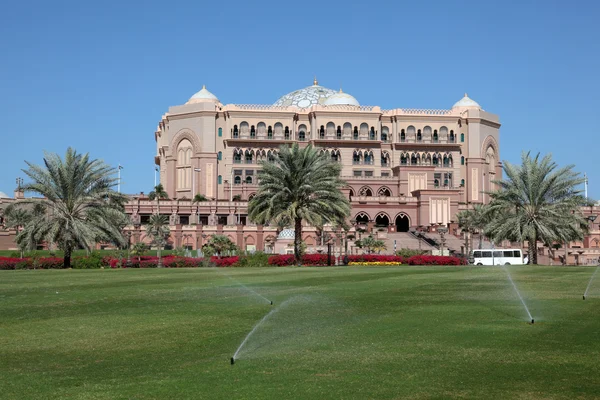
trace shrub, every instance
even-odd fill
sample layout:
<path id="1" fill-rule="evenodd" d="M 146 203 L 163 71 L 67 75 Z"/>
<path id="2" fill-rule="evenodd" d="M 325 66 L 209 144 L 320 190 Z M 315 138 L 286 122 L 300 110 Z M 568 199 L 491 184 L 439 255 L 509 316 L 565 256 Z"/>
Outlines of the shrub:
<path id="1" fill-rule="evenodd" d="M 29 259 L 23 259 L 16 257 L 0 257 L 0 270 L 5 270 L 26 269 L 29 267 L 30 261 Z"/>
<path id="2" fill-rule="evenodd" d="M 402 257 L 403 259 L 407 259 L 413 256 L 422 255 L 423 255 L 427 253 L 427 251 L 423 250 L 401 249 L 397 251 L 396 250 L 396 255 Z"/>
<path id="3" fill-rule="evenodd" d="M 210 261 L 215 265 L 218 267 L 226 267 L 235 266 L 235 264 L 239 261 L 239 257 L 237 256 L 233 256 L 229 257 L 221 257 L 223 258 L 215 257 L 211 257 Z"/>
<path id="4" fill-rule="evenodd" d="M 240 256 L 238 262 L 235 266 L 238 267 L 264 267 L 268 265 L 269 255 L 262 252 L 254 252 L 256 253 Z"/>
<path id="5" fill-rule="evenodd" d="M 305 254 L 302 258 L 302 265 L 311 266 L 328 266 L 328 258 L 326 254 Z M 335 266 L 335 256 L 331 256 L 331 264 Z"/>
<path id="6" fill-rule="evenodd" d="M 104 264 L 103 263 L 103 258 L 100 254 L 96 252 L 92 252 L 89 256 L 85 257 L 74 257 L 72 261 L 72 269 L 97 269 L 101 268 Z"/>
<path id="7" fill-rule="evenodd" d="M 413 256 L 408 259 L 407 262 L 410 265 L 467 265 L 466 260 L 461 258 L 450 256 L 443 256 L 421 255 L 416 255 L 418 256 Z"/>
<path id="8" fill-rule="evenodd" d="M 269 265 L 280 266 L 289 266 L 294 264 L 294 255 L 273 255 L 268 258 L 268 263 Z"/>

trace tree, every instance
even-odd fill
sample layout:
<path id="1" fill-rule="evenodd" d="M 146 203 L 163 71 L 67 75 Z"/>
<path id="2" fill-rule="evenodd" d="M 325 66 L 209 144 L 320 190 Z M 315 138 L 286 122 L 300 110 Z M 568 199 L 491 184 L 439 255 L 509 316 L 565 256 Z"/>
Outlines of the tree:
<path id="1" fill-rule="evenodd" d="M 528 153 L 522 153 L 522 165 L 518 166 L 505 162 L 503 166 L 507 179 L 495 182 L 500 187 L 497 191 L 487 193 L 492 197 L 487 211 L 493 215 L 485 232 L 496 241 L 505 239 L 521 242 L 528 241 L 529 259 L 532 264 L 537 264 L 537 242 L 547 243 L 565 242 L 582 238 L 588 224 L 580 211 L 580 206 L 585 203 L 579 187 L 585 182 L 573 169 L 573 164 L 560 169 L 549 154 L 541 158 L 538 153 L 534 158 Z"/>
<path id="2" fill-rule="evenodd" d="M 457 214 L 458 224 L 467 234 L 477 232 L 479 235 L 479 244 L 478 248 L 481 249 L 483 240 L 484 231 L 492 216 L 486 206 L 482 204 L 474 204 L 473 208 L 461 211 Z M 468 255 L 468 249 L 465 249 L 465 250 Z"/>
<path id="3" fill-rule="evenodd" d="M 6 208 L 4 218 L 5 216 L 5 224 L 6 228 L 13 228 L 18 234 L 25 225 L 30 221 L 32 217 L 30 212 L 26 211 L 23 207 L 18 206 L 18 204 L 13 203 Z M 24 242 L 19 243 L 19 247 L 21 254 L 21 258 L 23 258 L 25 249 L 29 246 Z"/>
<path id="4" fill-rule="evenodd" d="M 158 264 L 158 268 L 163 267 L 162 262 L 161 251 L 163 246 L 165 245 L 170 234 L 169 222 L 167 216 L 158 214 L 150 215 L 149 221 L 145 228 L 147 235 L 151 238 L 152 242 L 156 245 L 157 249 Z"/>
<path id="5" fill-rule="evenodd" d="M 238 249 L 234 242 L 230 240 L 228 236 L 222 235 L 212 235 L 205 245 L 209 249 L 208 253 L 216 253 L 220 257 L 222 257 L 223 253 L 228 252 L 232 252 L 238 250 Z"/>
<path id="6" fill-rule="evenodd" d="M 141 256 L 148 250 L 148 246 L 145 243 L 141 242 L 136 242 L 132 247 L 131 251 L 131 255 L 136 256 L 138 257 L 138 261 L 141 261 Z"/>
<path id="7" fill-rule="evenodd" d="M 26 162 L 29 168 L 23 171 L 33 181 L 23 186 L 23 190 L 35 193 L 43 197 L 20 200 L 21 204 L 32 205 L 31 219 L 27 223 L 17 237 L 17 243 L 31 245 L 42 242 L 55 243 L 64 252 L 64 268 L 70 268 L 72 251 L 77 248 L 83 248 L 90 251 L 99 240 L 125 245 L 126 241 L 121 232 L 120 223 L 127 218 L 124 209 L 125 197 L 113 189 L 117 185 L 116 170 L 100 160 L 90 160 L 89 154 L 80 154 L 68 147 L 63 161 L 59 155 L 52 153 L 46 153 L 43 167 Z M 46 214 L 45 209 L 52 210 Z"/>
<path id="8" fill-rule="evenodd" d="M 374 251 L 378 251 L 385 250 L 386 246 L 384 241 L 376 239 L 371 235 L 367 237 L 356 241 L 355 244 L 358 247 L 366 250 L 369 255 Z"/>
<path id="9" fill-rule="evenodd" d="M 249 203 L 249 218 L 258 223 L 278 222 L 283 221 L 288 225 L 293 224 L 295 230 L 294 253 L 297 263 L 301 260 L 302 223 L 306 221 L 313 226 L 322 226 L 326 223 L 347 217 L 351 211 L 348 199 L 341 193 L 341 188 L 345 187 L 346 183 L 340 179 L 341 166 L 322 153 L 311 145 L 301 149 L 297 143 L 291 146 L 281 146 L 279 151 L 271 162 L 261 161 L 261 169 L 258 174 L 259 186 L 257 193 Z"/>
<path id="10" fill-rule="evenodd" d="M 160 214 L 160 199 L 168 199 L 168 195 L 163 186 L 160 182 L 149 194 L 148 197 L 150 201 L 156 200 L 157 202 L 157 213 L 155 214 Z"/>

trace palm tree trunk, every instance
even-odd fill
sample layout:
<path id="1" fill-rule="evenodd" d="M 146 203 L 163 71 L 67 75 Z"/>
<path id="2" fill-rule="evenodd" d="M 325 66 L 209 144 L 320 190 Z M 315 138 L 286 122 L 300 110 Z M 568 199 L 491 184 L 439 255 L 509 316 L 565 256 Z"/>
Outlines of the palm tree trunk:
<path id="1" fill-rule="evenodd" d="M 530 238 L 528 241 L 529 258 L 530 264 L 535 265 L 537 265 L 537 255 L 536 242 L 537 242 L 535 238 Z"/>
<path id="2" fill-rule="evenodd" d="M 71 249 L 68 247 L 64 249 L 63 263 L 63 267 L 66 269 L 72 268 L 71 267 Z"/>
<path id="3" fill-rule="evenodd" d="M 295 260 L 298 264 L 299 266 L 301 263 L 301 257 L 300 250 L 302 239 L 302 219 L 300 218 L 295 218 L 295 231 L 294 248 L 294 252 Z"/>

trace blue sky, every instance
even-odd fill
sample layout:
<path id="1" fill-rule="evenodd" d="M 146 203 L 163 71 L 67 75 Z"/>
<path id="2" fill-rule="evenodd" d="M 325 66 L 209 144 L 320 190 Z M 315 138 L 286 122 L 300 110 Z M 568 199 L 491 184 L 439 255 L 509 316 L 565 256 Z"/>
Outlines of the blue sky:
<path id="1" fill-rule="evenodd" d="M 24 160 L 41 164 L 44 150 L 63 154 L 69 145 L 113 165 L 124 164 L 122 192 L 149 192 L 153 184 L 154 129 L 170 105 L 182 104 L 204 84 L 224 103 L 272 103 L 283 94 L 310 85 L 315 74 L 322 86 L 337 89 L 340 85 L 364 104 L 392 108 L 450 108 L 466 91 L 488 111 L 498 114 L 501 120 L 501 159 L 517 163 L 523 150 L 553 154 L 559 165 L 575 164 L 577 170 L 590 176 L 590 197 L 600 198 L 600 169 L 596 160 L 600 80 L 600 28 L 597 22 L 600 4 L 592 1 L 429 1 L 425 2 L 271 1 L 190 1 L 168 2 L 142 1 L 23 1 L 4 2 L 0 27 L 0 113 L 2 120 L 0 171 L 0 191 L 12 194 L 17 176 L 23 176 Z"/>

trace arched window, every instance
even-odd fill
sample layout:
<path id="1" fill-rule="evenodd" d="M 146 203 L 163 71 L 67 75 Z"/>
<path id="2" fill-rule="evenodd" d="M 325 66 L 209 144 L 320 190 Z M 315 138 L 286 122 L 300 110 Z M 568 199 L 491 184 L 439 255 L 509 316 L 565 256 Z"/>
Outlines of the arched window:
<path id="1" fill-rule="evenodd" d="M 322 124 L 319 131 L 319 137 L 320 139 L 324 139 L 325 135 L 325 128 Z"/>
<path id="2" fill-rule="evenodd" d="M 349 122 L 345 122 L 343 126 L 343 135 L 346 137 L 351 137 L 352 135 L 352 126 Z"/>
<path id="3" fill-rule="evenodd" d="M 235 176 L 234 179 L 234 184 L 237 185 L 241 184 L 241 176 L 237 175 L 239 176 Z"/>
<path id="4" fill-rule="evenodd" d="M 274 126 L 274 134 L 277 136 L 281 136 L 283 133 L 283 126 L 280 122 L 276 122 Z"/>
<path id="5" fill-rule="evenodd" d="M 218 177 L 218 183 L 219 185 L 222 184 L 222 177 L 220 174 Z"/>
<path id="6" fill-rule="evenodd" d="M 432 131 L 430 126 L 425 126 L 423 130 L 423 137 L 427 140 L 431 140 L 432 138 Z"/>
<path id="7" fill-rule="evenodd" d="M 460 138 L 461 143 L 464 142 L 465 138 L 465 134 L 463 133 L 461 133 Z"/>
<path id="8" fill-rule="evenodd" d="M 388 153 L 386 152 L 382 152 L 381 157 L 381 166 L 384 167 L 389 167 L 389 158 L 390 158 Z"/>
<path id="9" fill-rule="evenodd" d="M 252 184 L 253 182 L 252 176 L 246 176 L 245 181 L 246 184 Z"/>
<path id="10" fill-rule="evenodd" d="M 434 179 L 434 188 L 439 188 L 439 179 Z"/>
<path id="11" fill-rule="evenodd" d="M 406 154 L 402 154 L 400 158 L 400 164 L 403 165 L 407 165 L 408 159 L 407 155 Z"/>
<path id="12" fill-rule="evenodd" d="M 434 154 L 432 158 L 432 165 L 437 166 L 439 165 L 439 155 L 435 154 Z"/>
<path id="13" fill-rule="evenodd" d="M 418 157 L 417 155 L 413 153 L 411 157 L 411 165 L 418 165 Z"/>
<path id="14" fill-rule="evenodd" d="M 463 156 L 461 156 L 461 165 L 465 165 L 465 157 Z"/>
<path id="15" fill-rule="evenodd" d="M 391 191 L 387 188 L 385 187 L 381 187 L 378 191 L 378 196 L 386 197 L 390 197 L 391 195 Z"/>
<path id="16" fill-rule="evenodd" d="M 454 143 L 455 141 L 455 136 L 453 130 L 451 130 L 450 133 L 449 137 L 449 141 L 450 143 Z"/>
<path id="17" fill-rule="evenodd" d="M 407 135 L 410 141 L 411 140 L 415 140 L 416 131 L 415 127 L 411 125 L 407 127 Z"/>
<path id="18" fill-rule="evenodd" d="M 284 136 L 285 140 L 289 140 L 290 138 L 290 131 L 288 126 L 286 126 L 284 130 Z"/>
<path id="19" fill-rule="evenodd" d="M 190 189 L 192 181 L 192 167 L 191 162 L 192 150 L 192 146 L 191 142 L 187 139 L 183 139 L 177 146 L 177 189 Z"/>
<path id="20" fill-rule="evenodd" d="M 355 125 L 353 132 L 353 138 L 354 140 L 358 140 L 359 138 L 358 126 L 357 128 Z"/>
<path id="21" fill-rule="evenodd" d="M 439 135 L 440 139 L 445 140 L 443 139 L 448 139 L 448 131 L 447 127 L 443 126 L 441 128 L 440 126 Z"/>
<path id="22" fill-rule="evenodd" d="M 269 126 L 267 130 L 267 138 L 269 139 L 273 139 L 273 130 L 271 126 Z"/>
<path id="23" fill-rule="evenodd" d="M 381 138 L 381 139 L 383 142 L 387 142 L 389 137 L 389 128 L 387 127 L 382 127 Z"/>
<path id="24" fill-rule="evenodd" d="M 329 122 L 328 124 L 327 122 L 326 135 L 330 137 L 335 135 L 335 125 L 333 122 Z"/>
<path id="25" fill-rule="evenodd" d="M 342 137 L 342 133 L 341 126 L 338 126 L 336 132 L 336 137 L 337 139 L 341 139 Z"/>
<path id="26" fill-rule="evenodd" d="M 354 151 L 353 156 L 353 164 L 355 165 L 360 164 L 361 160 L 361 155 L 359 151 Z"/>
<path id="27" fill-rule="evenodd" d="M 303 124 L 298 127 L 298 139 L 299 141 L 303 141 L 306 140 L 306 126 Z"/>
<path id="28" fill-rule="evenodd" d="M 222 160 L 222 153 L 220 150 L 217 155 L 217 158 L 219 161 Z"/>
<path id="29" fill-rule="evenodd" d="M 373 153 L 371 152 L 367 152 L 367 150 L 364 154 L 364 164 L 370 165 L 373 164 Z"/>
<path id="30" fill-rule="evenodd" d="M 438 138 L 439 140 L 437 130 L 434 130 L 433 137 L 432 136 L 433 143 L 438 143 Z"/>
<path id="31" fill-rule="evenodd" d="M 234 150 L 233 158 L 234 164 L 238 164 L 241 163 L 242 159 L 242 151 L 238 149 L 239 150 Z"/>
<path id="32" fill-rule="evenodd" d="M 360 189 L 359 194 L 361 196 L 365 196 L 372 197 L 372 190 L 368 187 L 364 187 Z"/>
<path id="33" fill-rule="evenodd" d="M 249 124 L 245 121 L 243 121 L 240 125 L 240 132 L 242 135 L 246 135 L 249 131 Z"/>
<path id="34" fill-rule="evenodd" d="M 416 138 L 417 142 L 421 142 L 422 140 L 422 136 L 420 128 L 417 132 L 417 134 Z"/>
<path id="35" fill-rule="evenodd" d="M 369 129 L 368 124 L 364 123 L 363 122 L 360 126 L 360 136 L 367 137 L 368 137 L 368 133 Z"/>
<path id="36" fill-rule="evenodd" d="M 239 136 L 238 126 L 236 125 L 234 125 L 233 132 L 233 138 L 238 138 Z"/>
<path id="37" fill-rule="evenodd" d="M 406 135 L 404 129 L 402 129 L 400 135 L 400 140 L 401 142 L 405 142 L 406 140 Z"/>
<path id="38" fill-rule="evenodd" d="M 273 162 L 275 161 L 275 156 L 273 152 L 269 151 L 267 154 L 267 161 L 272 163 Z"/>
<path id="39" fill-rule="evenodd" d="M 333 150 L 331 153 L 331 160 L 335 162 L 340 162 L 341 160 L 340 154 L 339 150 Z"/>
<path id="40" fill-rule="evenodd" d="M 256 130 L 253 124 L 250 129 L 250 138 L 256 138 Z"/>
<path id="41" fill-rule="evenodd" d="M 260 137 L 265 136 L 266 130 L 266 124 L 263 122 L 259 122 L 257 126 L 257 132 Z"/>
<path id="42" fill-rule="evenodd" d="M 355 218 L 355 220 L 357 224 L 361 224 L 363 225 L 368 223 L 370 219 L 368 215 L 365 213 L 360 212 Z"/>
<path id="43" fill-rule="evenodd" d="M 220 126 L 218 129 L 218 136 L 221 137 L 222 137 L 222 129 Z"/>
<path id="44" fill-rule="evenodd" d="M 246 149 L 245 156 L 245 160 L 246 164 L 252 164 L 253 162 L 253 153 L 251 151 L 247 150 Z"/>
<path id="45" fill-rule="evenodd" d="M 374 127 L 371 127 L 369 135 L 369 139 L 372 140 L 376 140 L 376 133 Z"/>
<path id="46" fill-rule="evenodd" d="M 448 156 L 446 155 L 444 155 L 443 158 L 443 167 L 450 167 L 450 160 Z"/>

